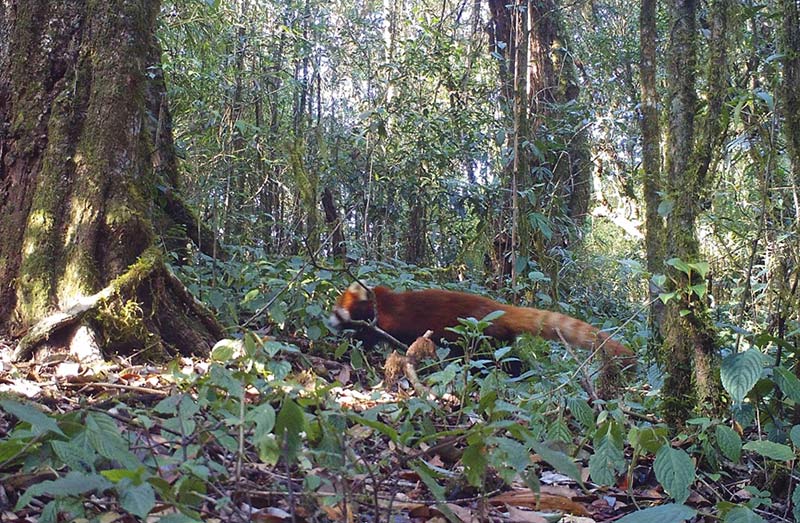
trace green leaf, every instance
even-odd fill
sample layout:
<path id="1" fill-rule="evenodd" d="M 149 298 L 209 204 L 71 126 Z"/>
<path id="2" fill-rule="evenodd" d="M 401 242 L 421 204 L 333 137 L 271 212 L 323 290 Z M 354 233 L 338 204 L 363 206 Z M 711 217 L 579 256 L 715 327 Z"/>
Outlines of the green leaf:
<path id="1" fill-rule="evenodd" d="M 669 441 L 668 436 L 668 429 L 665 427 L 647 427 L 641 428 L 633 426 L 629 432 L 629 440 L 634 449 L 640 452 L 645 452 L 656 453 L 663 445 Z"/>
<path id="2" fill-rule="evenodd" d="M 58 426 L 55 420 L 29 404 L 25 404 L 11 400 L 2 400 L 0 405 L 4 410 L 21 421 L 30 424 L 33 432 L 38 435 L 50 432 L 63 436 L 66 436 Z"/>
<path id="3" fill-rule="evenodd" d="M 550 448 L 542 442 L 533 442 L 532 445 L 533 450 L 546 462 L 550 465 L 557 471 L 569 477 L 581 485 L 583 485 L 579 469 L 571 458 L 562 452 Z"/>
<path id="4" fill-rule="evenodd" d="M 254 422 L 256 426 L 254 433 L 254 441 L 258 441 L 267 434 L 271 433 L 275 425 L 276 417 L 275 411 L 271 404 L 265 402 L 249 411 L 246 417 L 248 421 Z"/>
<path id="5" fill-rule="evenodd" d="M 116 424 L 113 419 L 106 415 L 92 412 L 86 418 L 86 433 L 88 441 L 97 453 L 110 460 L 118 462 L 127 468 L 135 469 L 142 465 L 139 460 L 128 448 L 127 442 L 123 439 Z"/>
<path id="6" fill-rule="evenodd" d="M 616 522 L 619 523 L 678 523 L 693 518 L 697 513 L 697 511 L 687 506 L 680 504 L 666 504 L 637 511 L 627 515 Z"/>
<path id="7" fill-rule="evenodd" d="M 675 298 L 678 294 L 677 292 L 671 292 L 667 293 L 659 293 L 659 299 L 663 302 L 661 303 L 667 304 L 671 299 Z"/>
<path id="8" fill-rule="evenodd" d="M 101 475 L 114 483 L 118 483 L 123 480 L 136 481 L 140 481 L 142 474 L 142 469 L 137 470 L 121 469 L 111 469 L 109 470 L 105 470 L 100 472 Z"/>
<path id="9" fill-rule="evenodd" d="M 94 491 L 101 492 L 111 487 L 111 483 L 101 476 L 96 474 L 87 474 L 74 471 L 68 473 L 64 478 L 60 478 L 56 480 L 49 480 L 33 485 L 25 491 L 18 501 L 15 509 L 20 510 L 26 506 L 35 496 L 46 495 L 57 497 L 75 496 Z"/>
<path id="10" fill-rule="evenodd" d="M 730 510 L 725 516 L 722 523 L 766 523 L 764 519 L 749 508 L 745 506 L 739 506 Z"/>
<path id="11" fill-rule="evenodd" d="M 793 514 L 795 521 L 800 521 L 800 484 L 797 484 L 794 489 L 792 496 Z"/>
<path id="12" fill-rule="evenodd" d="M 688 266 L 693 270 L 699 274 L 701 278 L 705 279 L 709 271 L 709 263 L 704 261 L 689 263 Z"/>
<path id="13" fill-rule="evenodd" d="M 567 404 L 570 411 L 574 417 L 584 429 L 593 429 L 595 426 L 595 415 L 594 411 L 585 400 L 575 397 L 567 399 Z"/>
<path id="14" fill-rule="evenodd" d="M 589 464 L 590 475 L 594 483 L 610 486 L 616 483 L 617 474 L 625 470 L 626 464 L 621 443 L 616 441 L 616 439 L 607 433 L 595 441 L 595 454 L 590 457 Z"/>
<path id="15" fill-rule="evenodd" d="M 782 367 L 775 367 L 773 370 L 773 376 L 775 382 L 786 397 L 795 402 L 800 404 L 800 379 L 787 369 Z"/>
<path id="16" fill-rule="evenodd" d="M 284 401 L 280 411 L 276 417 L 275 430 L 276 437 L 282 442 L 282 448 L 284 448 L 289 461 L 293 460 L 299 450 L 302 439 L 301 434 L 305 429 L 305 416 L 303 411 L 296 402 L 287 397 Z"/>
<path id="17" fill-rule="evenodd" d="M 439 484 L 433 476 L 433 473 L 427 464 L 423 462 L 414 462 L 409 465 L 417 474 L 437 501 L 445 501 L 445 488 Z"/>
<path id="18" fill-rule="evenodd" d="M 674 202 L 670 200 L 664 199 L 658 204 L 657 211 L 660 217 L 667 217 L 672 211 L 674 207 Z"/>
<path id="19" fill-rule="evenodd" d="M 469 484 L 476 487 L 482 485 L 488 462 L 485 453 L 485 445 L 481 442 L 471 444 L 465 449 L 462 455 L 462 462 L 465 468 L 465 473 Z"/>
<path id="20" fill-rule="evenodd" d="M 705 296 L 707 290 L 707 286 L 706 282 L 702 282 L 702 283 L 690 286 L 689 289 L 701 299 Z"/>
<path id="21" fill-rule="evenodd" d="M 544 215 L 537 212 L 533 212 L 528 215 L 530 225 L 534 230 L 534 231 L 538 230 L 545 238 L 549 240 L 552 238 L 553 232 L 550 224 L 550 220 Z"/>
<path id="22" fill-rule="evenodd" d="M 738 433 L 729 427 L 722 425 L 717 425 L 715 428 L 715 433 L 717 445 L 724 456 L 735 463 L 739 462 L 741 456 L 742 444 L 742 440 Z"/>
<path id="23" fill-rule="evenodd" d="M 396 429 L 395 429 L 389 425 L 376 420 L 372 420 L 359 415 L 351 414 L 349 417 L 358 423 L 367 426 L 376 430 L 382 434 L 390 438 L 391 441 L 395 442 L 399 442 L 399 435 Z"/>
<path id="24" fill-rule="evenodd" d="M 657 479 L 664 488 L 666 492 L 670 494 L 677 503 L 683 503 L 689 496 L 689 487 L 693 484 L 695 477 L 695 468 L 690 456 L 684 451 L 680 449 L 674 449 L 667 444 L 657 452 L 655 461 L 653 467 Z"/>
<path id="25" fill-rule="evenodd" d="M 790 431 L 790 439 L 796 450 L 800 449 L 800 425 L 794 425 Z"/>
<path id="26" fill-rule="evenodd" d="M 721 368 L 721 380 L 724 388 L 731 396 L 735 403 L 741 403 L 747 394 L 756 383 L 761 376 L 763 371 L 763 355 L 758 349 L 752 348 L 744 352 L 728 356 L 722 361 Z"/>
<path id="27" fill-rule="evenodd" d="M 229 362 L 233 357 L 237 350 L 241 351 L 241 341 L 230 339 L 222 339 L 217 342 L 212 349 L 211 356 L 212 360 L 225 363 Z"/>
<path id="28" fill-rule="evenodd" d="M 673 267 L 689 276 L 691 275 L 691 269 L 688 264 L 679 258 L 672 258 L 664 262 L 668 265 Z"/>
<path id="29" fill-rule="evenodd" d="M 795 453 L 789 446 L 782 444 L 764 440 L 759 441 L 751 441 L 742 446 L 746 450 L 754 452 L 766 458 L 778 461 L 788 461 L 795 458 Z"/>
<path id="30" fill-rule="evenodd" d="M 90 472 L 94 466 L 97 456 L 92 449 L 77 445 L 71 441 L 67 442 L 58 440 L 52 440 L 50 445 L 57 457 L 72 470 Z"/>
<path id="31" fill-rule="evenodd" d="M 124 487 L 118 487 L 120 498 L 120 504 L 123 509 L 143 519 L 148 515 L 155 505 L 156 499 L 152 486 L 148 483 L 142 483 L 138 485 L 129 484 Z"/>
<path id="32" fill-rule="evenodd" d="M 479 321 L 484 322 L 493 322 L 497 319 L 501 317 L 505 314 L 505 311 L 500 310 L 496 310 L 496 311 L 491 312 L 485 316 Z"/>
<path id="33" fill-rule="evenodd" d="M 26 448 L 28 445 L 28 441 L 17 439 L 7 439 L 0 442 L 0 463 L 5 462 L 14 458 L 20 459 L 25 454 L 21 454 Z M 35 445 L 32 449 L 38 449 Z"/>
<path id="34" fill-rule="evenodd" d="M 445 501 L 445 488 L 439 484 L 433 476 L 431 469 L 425 462 L 417 462 L 409 465 L 416 473 L 437 501 Z M 445 515 L 450 522 L 457 523 L 461 521 L 446 504 L 442 503 L 434 506 Z"/>

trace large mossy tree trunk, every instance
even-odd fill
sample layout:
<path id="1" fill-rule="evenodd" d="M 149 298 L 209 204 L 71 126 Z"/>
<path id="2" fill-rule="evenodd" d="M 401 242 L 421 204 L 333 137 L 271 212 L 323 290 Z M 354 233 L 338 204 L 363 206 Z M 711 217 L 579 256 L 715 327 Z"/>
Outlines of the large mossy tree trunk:
<path id="1" fill-rule="evenodd" d="M 786 316 L 800 322 L 800 244 L 800 168 L 800 88 L 800 14 L 800 7 L 797 0 L 782 0 L 779 5 L 783 15 L 780 37 L 780 52 L 783 58 L 783 74 L 781 92 L 781 111 L 784 122 L 784 134 L 786 138 L 786 148 L 790 163 L 790 179 L 795 207 L 794 212 L 794 239 L 784 254 L 782 262 L 789 277 L 780 283 L 782 292 L 781 297 L 786 303 Z M 800 423 L 800 405 L 796 405 L 793 416 L 794 423 Z M 795 364 L 795 373 L 800 377 L 800 365 Z M 800 341 L 800 336 L 795 335 L 795 347 Z"/>
<path id="2" fill-rule="evenodd" d="M 671 8 L 671 28 L 667 61 L 669 129 L 666 146 L 665 183 L 672 208 L 666 220 L 665 234 L 667 258 L 677 260 L 668 272 L 674 297 L 666 303 L 663 329 L 664 337 L 661 358 L 667 374 L 664 386 L 664 414 L 670 426 L 680 426 L 696 412 L 713 417 L 719 414 L 722 402 L 719 372 L 719 357 L 715 342 L 715 330 L 710 320 L 704 294 L 705 275 L 700 266 L 701 255 L 696 232 L 696 220 L 705 200 L 708 196 L 709 174 L 713 156 L 720 148 L 724 135 L 721 113 L 725 90 L 722 84 L 726 65 L 724 33 L 726 26 L 726 0 L 717 0 L 711 4 L 711 36 L 708 54 L 706 108 L 704 118 L 697 123 L 698 100 L 695 83 L 697 69 L 697 6 L 695 0 L 673 0 Z"/>
<path id="3" fill-rule="evenodd" d="M 20 357 L 44 339 L 72 347 L 96 343 L 113 349 L 150 349 L 147 355 L 206 352 L 222 332 L 212 315 L 186 292 L 164 263 L 161 234 L 180 225 L 203 249 L 212 247 L 213 237 L 197 223 L 176 192 L 176 165 L 158 46 L 154 33 L 160 2 L 113 0 L 90 2 L 75 0 L 1 0 L 0 5 L 0 239 L 0 332 L 24 337 L 16 356 Z M 166 242 L 172 245 L 186 244 L 186 236 Z"/>

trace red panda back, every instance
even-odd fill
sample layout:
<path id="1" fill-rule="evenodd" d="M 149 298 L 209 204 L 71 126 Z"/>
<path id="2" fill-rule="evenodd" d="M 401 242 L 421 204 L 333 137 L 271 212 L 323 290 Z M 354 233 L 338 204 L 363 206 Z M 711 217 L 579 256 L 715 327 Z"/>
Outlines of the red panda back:
<path id="1" fill-rule="evenodd" d="M 561 341 L 586 349 L 593 350 L 601 347 L 604 355 L 625 357 L 626 365 L 633 362 L 633 352 L 592 325 L 564 314 L 532 308 L 509 306 L 478 295 L 461 292 L 433 289 L 397 293 L 385 287 L 379 286 L 371 290 L 374 295 L 374 302 L 370 299 L 366 286 L 355 282 L 339 298 L 331 320 L 332 325 L 345 324 L 351 320 L 373 320 L 377 313 L 377 326 L 408 345 L 428 330 L 435 331 L 431 339 L 454 341 L 457 335 L 447 329 L 459 324 L 457 319 L 471 317 L 480 319 L 492 312 L 500 310 L 505 312 L 487 330 L 487 334 L 501 341 L 510 341 L 525 332 L 550 340 Z M 366 339 L 367 333 L 362 333 L 361 339 Z"/>

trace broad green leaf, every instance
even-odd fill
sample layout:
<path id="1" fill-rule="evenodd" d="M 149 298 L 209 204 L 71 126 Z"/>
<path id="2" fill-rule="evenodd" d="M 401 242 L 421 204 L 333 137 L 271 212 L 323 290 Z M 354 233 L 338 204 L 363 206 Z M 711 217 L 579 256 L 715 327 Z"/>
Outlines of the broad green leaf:
<path id="1" fill-rule="evenodd" d="M 184 514 L 180 513 L 175 513 L 169 514 L 163 516 L 158 519 L 158 523 L 202 523 L 202 520 L 192 518 Z"/>
<path id="2" fill-rule="evenodd" d="M 0 442 L 0 464 L 16 457 L 18 459 L 22 458 L 25 454 L 21 454 L 29 444 L 26 440 L 16 439 L 7 439 Z"/>
<path id="3" fill-rule="evenodd" d="M 422 462 L 417 462 L 409 465 L 417 474 L 436 500 L 441 501 L 445 501 L 445 488 L 439 484 L 433 476 L 428 465 Z M 445 503 L 435 505 L 437 509 L 443 513 L 451 523 L 460 523 L 461 521 Z"/>
<path id="4" fill-rule="evenodd" d="M 790 431 L 790 439 L 796 450 L 800 449 L 800 425 L 794 425 Z"/>
<path id="5" fill-rule="evenodd" d="M 591 429 L 595 427 L 595 415 L 594 411 L 585 400 L 574 397 L 567 400 L 567 404 L 573 416 L 581 425 L 584 429 Z"/>
<path id="6" fill-rule="evenodd" d="M 680 449 L 674 449 L 667 444 L 662 447 L 657 453 L 653 468 L 657 479 L 664 488 L 666 492 L 670 494 L 677 503 L 683 503 L 689 496 L 689 487 L 693 484 L 695 477 L 695 468 L 690 456 L 684 451 Z"/>
<path id="7" fill-rule="evenodd" d="M 663 302 L 661 303 L 667 304 L 671 299 L 675 298 L 678 294 L 677 292 L 671 292 L 667 293 L 659 293 L 659 299 Z"/>
<path id="8" fill-rule="evenodd" d="M 700 275 L 701 278 L 705 279 L 709 271 L 710 266 L 708 262 L 704 261 L 689 263 L 688 266 Z"/>
<path id="9" fill-rule="evenodd" d="M 255 423 L 254 441 L 258 441 L 266 435 L 272 432 L 275 425 L 276 415 L 274 408 L 268 403 L 264 403 L 250 410 L 247 415 L 247 420 Z"/>
<path id="10" fill-rule="evenodd" d="M 560 416 L 549 425 L 546 434 L 546 439 L 553 441 L 559 441 L 567 443 L 572 442 L 573 436 L 565 420 Z"/>
<path id="11" fill-rule="evenodd" d="M 36 408 L 31 405 L 11 400 L 2 400 L 0 405 L 5 411 L 22 421 L 30 424 L 33 432 L 38 435 L 50 432 L 63 436 L 65 436 L 61 429 L 57 425 L 56 421 Z"/>
<path id="12" fill-rule="evenodd" d="M 637 511 L 627 515 L 616 522 L 619 523 L 678 523 L 693 518 L 697 513 L 696 509 L 680 504 L 666 504 Z"/>
<path id="13" fill-rule="evenodd" d="M 154 408 L 155 412 L 162 414 L 175 414 L 177 411 L 178 402 L 179 403 L 182 395 L 173 395 L 165 398 L 156 404 Z"/>
<path id="14" fill-rule="evenodd" d="M 463 452 L 461 460 L 465 468 L 465 474 L 469 484 L 476 487 L 482 484 L 488 463 L 485 453 L 486 449 L 484 443 L 480 442 L 469 445 Z"/>
<path id="15" fill-rule="evenodd" d="M 724 388 L 731 396 L 735 403 L 741 403 L 747 394 L 756 383 L 761 376 L 763 371 L 763 355 L 758 349 L 752 348 L 744 352 L 728 356 L 722 361 L 721 368 L 721 380 Z"/>
<path id="16" fill-rule="evenodd" d="M 141 479 L 143 469 L 136 470 L 122 469 L 112 469 L 106 470 L 100 472 L 101 475 L 114 483 L 118 483 L 123 480 L 138 481 Z"/>
<path id="17" fill-rule="evenodd" d="M 701 299 L 704 299 L 707 289 L 707 284 L 705 282 L 698 284 L 689 286 L 689 289 Z"/>
<path id="18" fill-rule="evenodd" d="M 764 519 L 749 508 L 744 506 L 738 506 L 727 512 L 723 520 L 723 523 L 766 523 Z"/>
<path id="19" fill-rule="evenodd" d="M 111 483 L 101 476 L 96 474 L 87 474 L 74 471 L 68 473 L 64 478 L 60 478 L 56 480 L 49 480 L 33 485 L 27 489 L 17 502 L 15 509 L 19 510 L 26 506 L 35 497 L 41 495 L 46 495 L 57 497 L 75 496 L 94 491 L 101 492 L 111 487 Z"/>
<path id="20" fill-rule="evenodd" d="M 227 339 L 222 339 L 215 344 L 211 352 L 211 359 L 215 361 L 226 363 L 232 359 L 237 350 L 241 350 L 241 343 L 239 340 Z"/>
<path id="21" fill-rule="evenodd" d="M 800 484 L 797 484 L 794 489 L 792 496 L 793 514 L 795 521 L 800 521 Z"/>
<path id="22" fill-rule="evenodd" d="M 776 383 L 785 396 L 796 403 L 800 403 L 800 379 L 787 369 L 782 367 L 775 367 L 773 370 L 773 375 L 775 383 Z"/>
<path id="23" fill-rule="evenodd" d="M 156 500 L 154 491 L 150 484 L 145 482 L 138 485 L 129 484 L 123 487 L 118 487 L 121 507 L 127 511 L 143 519 L 148 515 L 155 505 Z"/>
<path id="24" fill-rule="evenodd" d="M 50 445 L 56 455 L 60 460 L 72 470 L 81 471 L 91 471 L 95 463 L 97 456 L 92 449 L 77 445 L 70 441 L 52 440 Z"/>
<path id="25" fill-rule="evenodd" d="M 301 434 L 305 429 L 305 416 L 303 411 L 296 402 L 287 397 L 284 401 L 282 406 L 276 418 L 275 429 L 276 436 L 282 443 L 289 461 L 293 460 L 300 447 L 301 441 Z"/>
<path id="26" fill-rule="evenodd" d="M 660 216 L 666 218 L 672 211 L 674 207 L 674 202 L 670 200 L 665 199 L 660 202 L 658 206 L 657 211 Z"/>
<path id="27" fill-rule="evenodd" d="M 493 322 L 505 314 L 505 311 L 500 310 L 496 310 L 496 311 L 491 312 L 485 316 L 479 321 L 483 322 Z"/>
<path id="28" fill-rule="evenodd" d="M 668 431 L 666 427 L 648 427 L 640 428 L 633 426 L 629 432 L 629 440 L 632 446 L 638 451 L 643 452 L 656 453 L 663 445 L 669 441 L 668 436 Z"/>
<path id="29" fill-rule="evenodd" d="M 562 452 L 551 449 L 546 444 L 539 442 L 532 442 L 532 449 L 546 462 L 550 465 L 557 471 L 569 477 L 578 483 L 582 485 L 582 481 L 579 469 L 572 459 Z"/>
<path id="30" fill-rule="evenodd" d="M 673 267 L 689 276 L 691 275 L 691 269 L 688 264 L 679 258 L 672 258 L 664 262 L 668 265 Z"/>
<path id="31" fill-rule="evenodd" d="M 663 288 L 666 282 L 666 275 L 662 274 L 654 274 L 651 279 L 654 284 L 659 288 Z"/>
<path id="32" fill-rule="evenodd" d="M 739 462 L 741 456 L 742 444 L 742 440 L 738 433 L 729 427 L 722 425 L 717 425 L 715 428 L 715 433 L 717 445 L 724 456 L 735 463 Z"/>
<path id="33" fill-rule="evenodd" d="M 751 441 L 742 446 L 746 450 L 754 452 L 764 457 L 778 461 L 788 461 L 795 458 L 795 453 L 789 446 L 782 444 L 764 440 L 759 441 Z"/>
<path id="34" fill-rule="evenodd" d="M 625 470 L 626 466 L 622 446 L 611 435 L 606 434 L 595 441 L 595 453 L 590 458 L 589 463 L 590 475 L 593 482 L 602 485 L 611 486 L 616 483 L 617 474 Z"/>
<path id="35" fill-rule="evenodd" d="M 129 469 L 135 469 L 142 465 L 140 460 L 129 450 L 127 442 L 123 439 L 116 424 L 113 419 L 106 415 L 92 412 L 86 417 L 86 435 L 89 442 L 96 452 L 106 458 L 118 462 Z"/>

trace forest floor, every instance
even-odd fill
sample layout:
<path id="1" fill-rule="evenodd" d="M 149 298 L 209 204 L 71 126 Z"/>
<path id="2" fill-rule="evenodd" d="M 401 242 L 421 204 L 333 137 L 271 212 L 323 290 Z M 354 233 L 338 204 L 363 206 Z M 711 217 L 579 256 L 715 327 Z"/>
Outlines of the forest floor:
<path id="1" fill-rule="evenodd" d="M 204 402 L 178 425 L 165 417 L 165 404 L 173 397 L 198 398 L 199 389 L 180 385 L 177 375 L 205 375 L 214 363 L 208 359 L 182 358 L 169 366 L 133 365 L 121 359 L 92 367 L 83 365 L 56 351 L 36 361 L 13 365 L 0 357 L 0 485 L 0 521 L 42 521 L 52 500 L 63 500 L 62 511 L 70 507 L 66 500 L 77 499 L 85 511 L 83 515 L 101 521 L 135 521 L 136 508 L 151 521 L 175 515 L 176 507 L 192 507 L 183 511 L 207 521 L 386 521 L 392 513 L 391 521 L 508 521 L 542 523 L 549 521 L 612 521 L 641 508 L 669 504 L 669 498 L 655 479 L 652 456 L 640 456 L 613 488 L 598 488 L 589 481 L 588 453 L 580 450 L 591 442 L 576 442 L 573 451 L 583 484 L 551 468 L 537 454 L 530 457 L 538 466 L 538 482 L 517 477 L 507 484 L 489 467 L 480 490 L 469 486 L 464 477 L 464 438 L 457 436 L 409 446 L 399 445 L 374 423 L 347 424 L 347 453 L 327 460 L 300 454 L 295 464 L 288 466 L 283 458 L 265 462 L 265 450 L 252 443 L 254 435 L 230 419 L 233 413 L 212 402 Z M 80 468 L 51 442 L 88 445 L 87 439 L 75 439 L 88 420 L 99 414 L 109 417 L 132 452 L 149 472 L 147 481 L 160 493 L 150 506 L 133 505 L 119 486 L 87 492 L 51 489 L 22 506 L 18 503 L 27 491 L 42 483 L 53 484 Z M 698 476 L 684 505 L 697 509 L 696 521 L 716 520 L 719 499 L 746 504 L 759 494 L 751 488 L 753 467 L 746 462 L 726 467 L 723 474 Z M 376 407 L 409 401 L 415 392 L 406 388 L 396 392 L 359 387 L 357 372 L 337 362 L 314 358 L 313 367 L 329 373 L 326 397 L 345 411 L 357 414 Z M 47 441 L 34 413 L 23 414 L 17 404 L 35 404 L 37 410 L 56 420 L 63 432 Z M 767 521 L 790 521 L 791 515 L 787 504 L 772 504 L 755 509 Z M 24 448 L 2 446 L 23 436 L 15 419 L 26 421 L 37 437 Z M 207 482 L 199 496 L 167 498 L 198 477 Z M 431 479 L 411 463 L 421 459 L 436 472 L 441 491 L 433 494 Z M 251 407 L 270 400 L 254 387 L 247 386 L 244 399 Z M 132 466 L 108 460 L 85 464 L 84 472 L 93 472 L 95 466 L 112 470 Z M 307 369 L 300 368 L 302 358 L 292 358 L 297 381 L 310 380 Z M 0 356 L 8 354 L 13 345 L 0 339 Z M 457 400 L 440 402 L 445 415 Z M 38 452 L 29 452 L 33 444 L 40 446 Z M 174 460 L 182 454 L 183 464 Z"/>

